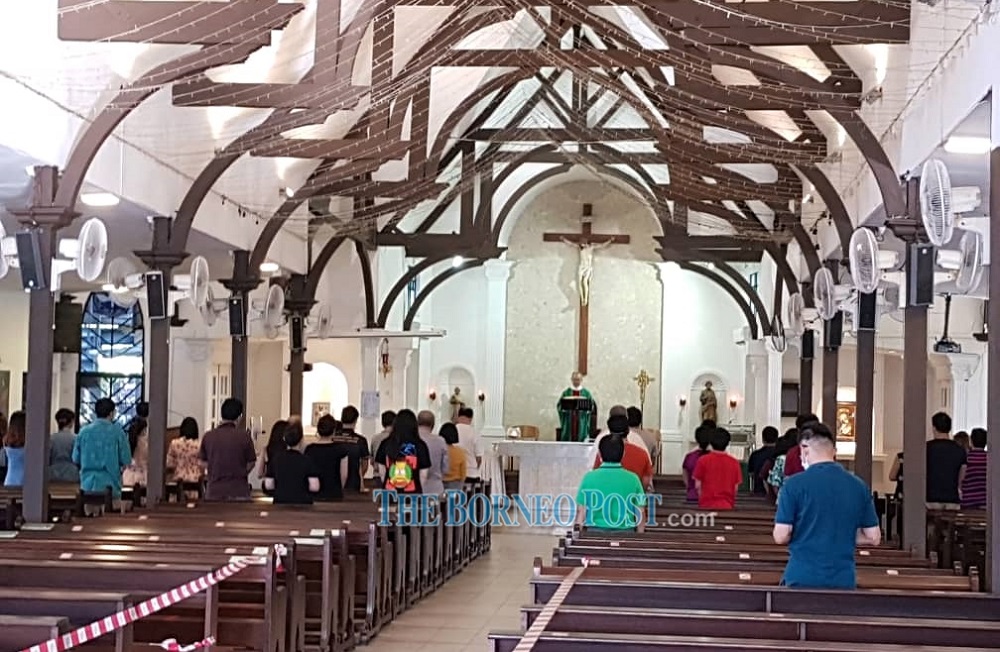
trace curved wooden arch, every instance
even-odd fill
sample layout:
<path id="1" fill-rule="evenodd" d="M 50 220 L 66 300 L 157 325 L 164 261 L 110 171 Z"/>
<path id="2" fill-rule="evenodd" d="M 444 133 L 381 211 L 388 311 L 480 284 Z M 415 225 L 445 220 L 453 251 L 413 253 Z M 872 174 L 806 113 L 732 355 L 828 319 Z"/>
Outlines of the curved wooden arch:
<path id="1" fill-rule="evenodd" d="M 320 281 L 325 268 L 336 252 L 349 238 L 341 236 L 334 236 L 326 242 L 312 263 L 308 273 L 305 288 L 305 295 L 310 298 L 314 299 Z"/>
<path id="2" fill-rule="evenodd" d="M 799 169 L 803 176 L 812 184 L 824 203 L 836 229 L 843 254 L 849 251 L 849 244 L 854 228 L 849 214 L 841 198 L 825 173 L 818 166 L 801 166 Z"/>
<path id="3" fill-rule="evenodd" d="M 787 260 L 787 252 L 783 256 L 781 250 L 777 245 L 771 244 L 767 244 L 764 249 L 775 263 L 781 280 L 783 281 L 790 295 L 799 291 L 798 282 Z M 781 281 L 775 281 L 775 287 L 780 289 L 781 285 Z"/>
<path id="4" fill-rule="evenodd" d="M 421 273 L 432 266 L 446 259 L 449 256 L 445 255 L 426 258 L 419 263 L 408 269 L 393 286 L 383 301 L 381 308 L 376 321 L 378 327 L 384 328 L 391 312 L 391 310 L 398 296 L 412 279 L 417 277 Z"/>
<path id="5" fill-rule="evenodd" d="M 760 330 L 765 336 L 771 334 L 771 322 L 765 304 L 758 294 L 741 274 L 727 262 L 716 257 L 712 256 L 712 261 L 716 268 L 721 271 L 730 278 L 737 288 L 743 292 L 749 301 L 757 311 L 757 315 L 760 325 Z"/>
<path id="6" fill-rule="evenodd" d="M 55 198 L 55 203 L 60 206 L 73 207 L 84 182 L 86 174 L 101 147 L 117 126 L 143 102 L 168 84 L 222 65 L 232 64 L 244 60 L 254 52 L 270 43 L 270 30 L 285 20 L 282 14 L 282 19 L 272 23 L 265 23 L 241 39 L 239 43 L 219 43 L 176 58 L 159 65 L 124 87 L 101 111 L 95 119 L 89 124 L 73 149 L 65 167 Z"/>
<path id="7" fill-rule="evenodd" d="M 404 318 L 403 326 L 403 330 L 411 330 L 412 324 L 421 305 L 437 287 L 450 278 L 464 271 L 478 267 L 487 262 L 483 259 L 471 259 L 464 262 L 457 267 L 453 267 L 442 272 L 432 279 L 420 292 Z"/>
<path id="8" fill-rule="evenodd" d="M 499 247 L 501 231 L 515 205 L 533 188 L 542 182 L 570 171 L 572 164 L 564 163 L 540 172 L 523 183 L 513 192 L 501 208 L 493 224 L 492 243 Z M 655 208 L 657 204 L 656 197 L 632 177 L 619 170 L 609 168 L 601 170 L 600 174 L 606 174 L 611 177 L 618 179 L 632 188 L 639 194 L 649 199 L 650 204 L 649 208 L 652 212 L 662 235 L 663 229 L 663 224 Z M 508 167 L 521 166 L 522 162 L 512 162 Z"/>
<path id="9" fill-rule="evenodd" d="M 354 244 L 361 268 L 365 297 L 366 328 L 376 328 L 375 315 L 375 295 L 373 273 L 371 262 L 366 248 L 363 242 L 355 239 Z"/>
<path id="10" fill-rule="evenodd" d="M 745 317 L 753 339 L 759 339 L 759 333 L 757 320 L 753 317 L 753 312 L 750 305 L 742 295 L 730 284 L 725 281 L 725 279 L 713 271 L 694 263 L 684 262 L 678 262 L 681 269 L 699 274 L 707 278 L 712 281 L 729 294 L 739 306 Z"/>
<path id="11" fill-rule="evenodd" d="M 887 154 L 876 136 L 856 111 L 850 112 L 831 112 L 830 114 L 844 129 L 861 153 L 873 174 L 881 195 L 887 219 L 907 216 L 906 194 L 904 187 Z"/>

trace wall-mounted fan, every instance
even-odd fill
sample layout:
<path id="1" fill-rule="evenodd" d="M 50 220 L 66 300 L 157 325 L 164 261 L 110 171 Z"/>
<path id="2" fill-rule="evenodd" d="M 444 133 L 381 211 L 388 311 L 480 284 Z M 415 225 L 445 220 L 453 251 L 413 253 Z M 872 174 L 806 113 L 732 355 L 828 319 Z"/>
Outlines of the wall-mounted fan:
<path id="1" fill-rule="evenodd" d="M 308 326 L 308 333 L 310 337 L 322 339 L 329 337 L 330 333 L 332 332 L 333 318 L 332 310 L 328 304 L 320 302 L 314 309 L 307 320 Z"/>
<path id="2" fill-rule="evenodd" d="M 788 324 L 787 332 L 793 336 L 797 337 L 802 335 L 808 327 L 817 317 L 816 310 L 807 308 L 803 296 L 799 293 L 793 293 L 789 298 L 786 309 L 786 320 Z"/>
<path id="3" fill-rule="evenodd" d="M 139 271 L 131 260 L 119 257 L 114 259 L 108 264 L 106 274 L 106 282 L 102 289 L 106 292 L 111 300 L 116 304 L 124 308 L 130 308 L 137 302 L 143 293 L 145 284 L 144 275 Z"/>
<path id="4" fill-rule="evenodd" d="M 60 288 L 60 275 L 73 269 L 81 279 L 87 282 L 92 282 L 99 278 L 103 270 L 107 254 L 108 242 L 107 228 L 99 218 L 90 218 L 83 226 L 77 238 L 65 238 L 60 240 L 51 264 L 51 291 L 56 294 Z M 4 278 L 11 268 L 19 268 L 19 262 L 15 236 L 9 236 L 0 224 L 0 278 Z"/>
<path id="5" fill-rule="evenodd" d="M 872 231 L 866 228 L 858 228 L 852 235 L 849 245 L 849 264 L 851 278 L 855 289 L 859 292 L 865 294 L 875 293 L 885 278 L 884 273 L 889 270 L 895 269 L 899 264 L 899 257 L 896 252 L 880 250 L 877 239 Z"/>
<path id="6" fill-rule="evenodd" d="M 108 249 L 108 236 L 106 226 L 99 218 L 91 218 L 85 222 L 78 237 L 59 239 L 57 254 L 52 260 L 52 274 L 51 287 L 53 292 L 58 292 L 60 288 L 60 278 L 63 273 L 74 270 L 81 279 L 87 282 L 92 282 L 98 279 L 103 271 Z"/>
<path id="7" fill-rule="evenodd" d="M 851 297 L 851 287 L 837 284 L 830 269 L 823 267 L 816 274 L 813 280 L 813 291 L 816 307 L 819 317 L 825 320 L 831 319 L 843 308 L 843 304 Z"/>
<path id="8" fill-rule="evenodd" d="M 227 301 L 216 299 L 211 284 L 210 270 L 207 260 L 201 256 L 197 256 L 192 261 L 187 274 L 179 274 L 174 277 L 174 286 L 177 290 L 171 293 L 171 299 L 174 303 L 187 299 L 199 314 L 206 325 L 210 327 L 215 324 L 217 317 L 227 309 Z"/>
<path id="9" fill-rule="evenodd" d="M 937 159 L 929 159 L 922 167 L 919 185 L 919 193 L 922 223 L 930 241 L 936 247 L 946 246 L 952 238 L 955 222 L 952 204 L 952 186 L 949 173 L 944 163 Z"/>
<path id="10" fill-rule="evenodd" d="M 936 262 L 938 266 L 951 272 L 947 278 L 954 281 L 955 287 L 959 293 L 967 294 L 975 290 L 979 285 L 984 269 L 984 251 L 983 240 L 979 233 L 968 231 L 961 236 L 958 251 L 941 249 L 936 252 Z"/>
<path id="11" fill-rule="evenodd" d="M 285 298 L 285 289 L 279 285 L 275 284 L 269 288 L 262 310 L 261 318 L 263 322 L 265 330 L 265 336 L 269 339 L 275 339 L 279 335 L 280 329 L 285 320 L 284 310 Z"/>

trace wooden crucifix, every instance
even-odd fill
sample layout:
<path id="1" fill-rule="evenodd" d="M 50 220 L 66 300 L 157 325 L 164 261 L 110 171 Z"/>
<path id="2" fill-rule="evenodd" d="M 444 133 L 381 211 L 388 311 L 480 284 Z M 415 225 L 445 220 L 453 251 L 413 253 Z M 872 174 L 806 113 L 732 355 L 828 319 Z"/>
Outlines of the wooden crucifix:
<path id="1" fill-rule="evenodd" d="M 587 374 L 589 341 L 589 310 L 590 284 L 593 272 L 593 255 L 595 250 L 604 248 L 614 244 L 629 244 L 631 239 L 628 235 L 596 234 L 592 232 L 592 204 L 583 204 L 581 233 L 543 233 L 543 242 L 561 242 L 578 248 L 580 257 L 577 278 L 580 305 L 578 313 L 579 318 L 578 357 L 577 370 L 582 374 Z"/>

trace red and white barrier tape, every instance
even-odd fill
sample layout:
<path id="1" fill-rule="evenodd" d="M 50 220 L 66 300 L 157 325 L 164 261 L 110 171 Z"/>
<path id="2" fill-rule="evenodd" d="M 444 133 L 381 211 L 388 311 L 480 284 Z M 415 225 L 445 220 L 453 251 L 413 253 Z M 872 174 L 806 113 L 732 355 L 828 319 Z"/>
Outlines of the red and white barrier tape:
<path id="1" fill-rule="evenodd" d="M 168 652 L 192 652 L 198 649 L 209 647 L 215 644 L 215 637 L 210 637 L 186 646 L 182 646 L 174 639 L 168 639 L 160 643 L 159 646 L 160 647 Z"/>
<path id="2" fill-rule="evenodd" d="M 248 556 L 233 559 L 226 566 L 125 610 L 109 616 L 54 639 L 26 648 L 20 652 L 63 652 L 120 629 L 131 623 L 167 608 L 183 600 L 198 594 L 238 573 L 250 565 L 263 562 L 261 557 Z M 182 647 L 173 639 L 169 639 L 159 645 L 170 652 L 186 652 L 215 644 L 213 639 L 207 639 L 191 646 Z M 280 567 L 280 555 L 286 552 L 284 546 L 275 545 L 276 562 Z"/>
<path id="3" fill-rule="evenodd" d="M 531 652 L 546 629 L 548 625 L 576 582 L 582 575 L 591 561 L 584 557 L 583 565 L 572 570 L 563 580 L 557 588 L 553 595 L 543 608 L 530 627 L 521 638 L 513 652 Z"/>

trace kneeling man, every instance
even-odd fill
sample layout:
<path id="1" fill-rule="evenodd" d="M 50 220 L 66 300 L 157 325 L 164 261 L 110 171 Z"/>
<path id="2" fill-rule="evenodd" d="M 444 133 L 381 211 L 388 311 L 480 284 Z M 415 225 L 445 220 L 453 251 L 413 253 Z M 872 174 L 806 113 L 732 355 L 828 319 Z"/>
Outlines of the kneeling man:
<path id="1" fill-rule="evenodd" d="M 805 426 L 800 435 L 800 444 L 804 472 L 785 479 L 778 501 L 773 536 L 776 543 L 789 545 L 789 559 L 781 583 L 788 587 L 849 589 L 856 589 L 856 573 L 855 556 L 856 546 L 878 546 L 881 534 L 871 491 L 858 477 L 844 469 L 835 459 L 835 436 L 826 425 L 814 423 Z"/>
<path id="2" fill-rule="evenodd" d="M 626 443 L 623 437 L 611 434 L 600 441 L 599 450 L 602 462 L 600 467 L 586 473 L 579 489 L 577 499 L 577 523 L 598 530 L 644 532 L 646 499 L 643 485 L 638 476 L 622 466 Z"/>

